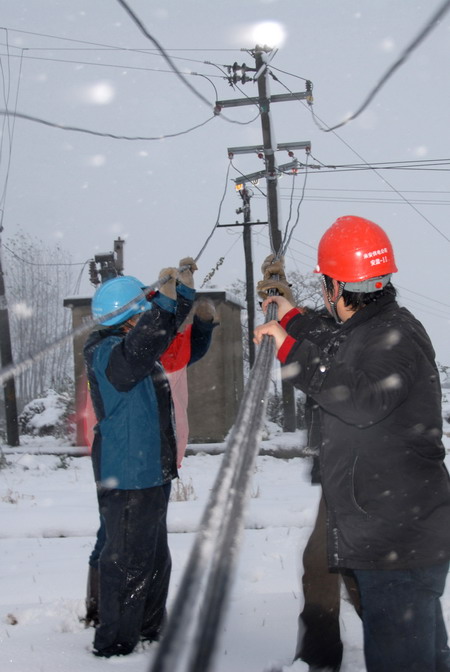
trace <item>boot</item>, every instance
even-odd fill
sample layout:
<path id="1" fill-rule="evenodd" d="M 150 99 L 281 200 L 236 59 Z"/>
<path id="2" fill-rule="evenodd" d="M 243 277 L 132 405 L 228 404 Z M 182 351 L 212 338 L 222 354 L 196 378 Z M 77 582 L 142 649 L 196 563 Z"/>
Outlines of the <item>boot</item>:
<path id="1" fill-rule="evenodd" d="M 98 569 L 91 566 L 89 567 L 87 583 L 86 604 L 85 626 L 87 627 L 91 626 L 96 627 L 99 623 L 99 615 L 98 611 L 99 607 L 99 576 Z"/>

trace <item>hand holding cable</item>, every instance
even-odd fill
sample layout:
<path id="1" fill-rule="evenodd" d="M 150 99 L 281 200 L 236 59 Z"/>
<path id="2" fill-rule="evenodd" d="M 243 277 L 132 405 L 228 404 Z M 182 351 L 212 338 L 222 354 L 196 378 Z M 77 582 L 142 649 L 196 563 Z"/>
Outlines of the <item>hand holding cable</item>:
<path id="1" fill-rule="evenodd" d="M 178 269 L 173 267 L 169 267 L 161 270 L 159 274 L 159 281 L 158 279 L 159 289 L 160 293 L 175 301 L 176 301 L 177 297 L 176 292 L 176 282 L 178 275 Z"/>
<path id="2" fill-rule="evenodd" d="M 194 282 L 193 273 L 199 269 L 193 257 L 186 257 L 181 259 L 179 263 L 178 281 L 190 288 L 194 289 Z"/>

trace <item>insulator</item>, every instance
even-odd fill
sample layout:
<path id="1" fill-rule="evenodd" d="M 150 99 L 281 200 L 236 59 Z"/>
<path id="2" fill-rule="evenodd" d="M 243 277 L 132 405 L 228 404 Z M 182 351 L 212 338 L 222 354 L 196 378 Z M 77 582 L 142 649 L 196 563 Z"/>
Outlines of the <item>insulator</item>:
<path id="1" fill-rule="evenodd" d="M 100 284 L 100 279 L 99 281 L 98 273 L 95 261 L 93 261 L 93 260 L 89 262 L 89 275 L 91 284 L 96 285 Z"/>

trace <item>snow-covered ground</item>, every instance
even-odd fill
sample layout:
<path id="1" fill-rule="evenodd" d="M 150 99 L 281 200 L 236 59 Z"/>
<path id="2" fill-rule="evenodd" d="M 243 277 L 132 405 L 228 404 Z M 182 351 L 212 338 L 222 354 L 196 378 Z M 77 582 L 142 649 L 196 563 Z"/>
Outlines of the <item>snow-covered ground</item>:
<path id="1" fill-rule="evenodd" d="M 44 453 L 62 449 L 56 443 L 35 439 L 16 452 L 5 450 L 8 465 L 0 470 L 0 669 L 4 672 L 95 672 L 114 669 L 140 672 L 149 671 L 155 645 L 122 658 L 100 659 L 90 654 L 93 632 L 82 624 L 88 558 L 93 545 L 98 522 L 95 490 L 89 457 L 67 457 Z M 307 666 L 299 662 L 291 665 L 296 636 L 296 621 L 302 602 L 299 580 L 301 573 L 301 554 L 314 521 L 320 488 L 309 483 L 309 458 L 283 459 L 261 455 L 257 460 L 246 518 L 244 538 L 230 601 L 213 667 L 214 672 L 263 672 L 277 666 L 296 672 L 303 672 Z M 169 539 L 173 560 L 173 569 L 169 608 L 177 589 L 200 518 L 222 458 L 199 452 L 186 458 L 181 471 L 181 482 L 169 507 Z M 341 623 L 345 650 L 342 672 L 364 671 L 360 622 L 347 602 L 343 601 Z M 304 434 L 276 436 L 262 443 L 264 448 L 289 448 L 304 443 Z M 450 580 L 443 601 L 446 621 L 450 630 Z M 450 453 L 450 426 L 445 423 L 445 446 Z"/>

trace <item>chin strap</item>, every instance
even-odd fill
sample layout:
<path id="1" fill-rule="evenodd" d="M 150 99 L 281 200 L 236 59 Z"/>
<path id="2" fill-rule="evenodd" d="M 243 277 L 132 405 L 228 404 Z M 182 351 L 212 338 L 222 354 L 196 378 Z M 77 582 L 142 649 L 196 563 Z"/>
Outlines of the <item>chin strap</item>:
<path id="1" fill-rule="evenodd" d="M 342 296 L 345 286 L 345 282 L 340 281 L 337 295 L 334 300 L 331 298 L 330 293 L 327 287 L 324 275 L 322 275 L 322 281 L 325 291 L 330 307 L 330 311 L 336 323 L 340 325 L 344 323 L 340 318 L 337 311 L 337 303 Z"/>

